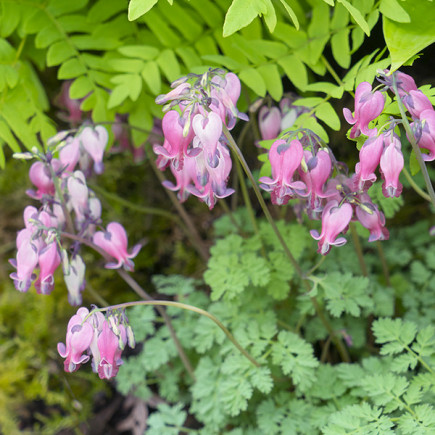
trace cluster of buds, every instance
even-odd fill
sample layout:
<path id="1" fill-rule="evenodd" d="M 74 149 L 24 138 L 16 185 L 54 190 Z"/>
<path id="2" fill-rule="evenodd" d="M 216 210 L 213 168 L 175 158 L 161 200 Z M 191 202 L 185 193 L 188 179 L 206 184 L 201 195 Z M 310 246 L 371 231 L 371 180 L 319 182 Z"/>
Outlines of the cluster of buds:
<path id="1" fill-rule="evenodd" d="M 115 258 L 117 262 L 106 264 L 108 268 L 123 267 L 127 270 L 132 270 L 134 265 L 131 260 L 138 252 L 141 246 L 135 246 L 132 253 L 127 253 L 127 236 L 122 226 L 114 222 L 109 224 L 106 231 L 95 231 L 101 222 L 101 204 L 92 190 L 88 188 L 86 178 L 94 170 L 97 174 L 103 171 L 103 155 L 108 139 L 107 131 L 102 126 L 82 128 L 74 136 L 68 132 L 61 132 L 49 141 L 49 149 L 54 149 L 44 154 L 38 152 L 28 153 L 22 157 L 39 159 L 30 167 L 29 176 L 35 188 L 27 191 L 29 196 L 40 201 L 41 205 L 39 210 L 32 206 L 25 207 L 24 216 L 24 229 L 17 234 L 17 256 L 10 261 L 17 271 L 10 275 L 18 291 L 27 292 L 34 280 L 37 293 L 50 294 L 54 287 L 54 272 L 62 262 L 65 281 L 68 290 L 68 300 L 73 305 L 80 305 L 85 284 L 85 265 L 79 253 L 82 241 L 95 244 L 111 258 Z M 69 255 L 62 247 L 62 235 L 73 238 Z M 39 276 L 34 272 L 39 267 Z"/>
<path id="2" fill-rule="evenodd" d="M 87 308 L 81 307 L 77 312 L 70 320 L 67 327 L 66 344 L 62 343 L 58 343 L 58 351 L 61 357 L 65 358 L 64 365 L 65 372 L 73 372 L 79 369 L 82 364 L 87 362 L 92 355 L 92 368 L 94 372 L 98 374 L 101 379 L 109 379 L 117 375 L 119 367 L 122 363 L 121 355 L 127 343 L 133 349 L 135 345 L 133 332 L 124 313 L 110 312 L 106 318 L 100 311 L 92 311 L 91 314 Z"/>
<path id="3" fill-rule="evenodd" d="M 309 111 L 309 109 L 303 106 L 297 106 L 293 104 L 298 98 L 298 97 L 292 94 L 288 94 L 279 102 L 279 108 L 274 106 L 272 107 L 262 106 L 258 114 L 258 122 L 260 133 L 262 140 L 268 140 L 276 138 L 280 133 L 292 127 L 297 119 L 301 114 Z"/>
<path id="4" fill-rule="evenodd" d="M 218 198 L 225 198 L 235 191 L 226 185 L 231 170 L 232 162 L 223 131 L 223 124 L 230 130 L 234 127 L 237 118 L 247 120 L 246 115 L 238 111 L 236 107 L 241 88 L 240 81 L 236 75 L 215 68 L 202 75 L 190 74 L 172 84 L 173 90 L 156 98 L 156 103 L 165 105 L 163 110 L 167 111 L 162 120 L 164 139 L 163 146 L 155 144 L 153 148 L 158 157 L 157 166 L 162 171 L 169 166 L 176 180 L 176 184 L 169 181 L 164 182 L 165 187 L 178 193 L 179 201 L 185 201 L 190 194 L 198 197 L 212 209 Z"/>

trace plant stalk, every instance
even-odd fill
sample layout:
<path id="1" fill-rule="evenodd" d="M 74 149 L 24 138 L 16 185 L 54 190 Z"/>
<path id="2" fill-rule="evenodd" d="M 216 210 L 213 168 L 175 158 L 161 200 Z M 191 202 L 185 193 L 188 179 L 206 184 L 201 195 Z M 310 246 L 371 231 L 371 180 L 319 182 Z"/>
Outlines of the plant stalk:
<path id="1" fill-rule="evenodd" d="M 129 302 L 111 306 L 104 308 L 100 308 L 94 311 L 105 311 L 109 309 L 122 309 L 133 306 L 140 305 L 147 305 L 156 306 L 156 308 L 160 306 L 168 306 L 175 307 L 194 312 L 206 317 L 210 319 L 224 332 L 227 337 L 240 352 L 253 364 L 257 367 L 260 367 L 260 363 L 259 363 L 243 348 L 226 327 L 215 316 L 208 312 L 200 308 L 186 304 L 178 302 L 172 301 L 167 301 L 154 300 L 150 301 L 145 301 Z"/>

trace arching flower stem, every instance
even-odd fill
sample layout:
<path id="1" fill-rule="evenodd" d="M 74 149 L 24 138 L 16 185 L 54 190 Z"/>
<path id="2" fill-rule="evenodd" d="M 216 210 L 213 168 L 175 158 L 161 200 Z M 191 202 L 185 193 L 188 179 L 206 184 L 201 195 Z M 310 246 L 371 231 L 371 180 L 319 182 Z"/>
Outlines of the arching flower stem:
<path id="1" fill-rule="evenodd" d="M 98 311 L 102 312 L 103 311 L 121 309 L 134 306 L 145 305 L 154 306 L 157 308 L 161 306 L 170 306 L 194 312 L 209 318 L 224 332 L 227 337 L 242 354 L 253 364 L 257 367 L 260 367 L 260 363 L 253 358 L 238 342 L 226 327 L 212 314 L 200 308 L 190 305 L 173 301 L 167 301 L 154 300 L 150 301 L 143 301 L 129 302 L 96 309 L 90 312 L 89 317 L 94 312 Z"/>

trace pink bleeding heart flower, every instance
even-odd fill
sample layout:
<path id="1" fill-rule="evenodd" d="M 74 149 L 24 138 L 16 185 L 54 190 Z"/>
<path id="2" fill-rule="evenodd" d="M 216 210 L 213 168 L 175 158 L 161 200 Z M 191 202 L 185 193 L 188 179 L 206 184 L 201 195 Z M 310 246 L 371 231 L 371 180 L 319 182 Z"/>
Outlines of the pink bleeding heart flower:
<path id="1" fill-rule="evenodd" d="M 39 261 L 40 272 L 38 277 L 35 283 L 35 287 L 38 293 L 47 295 L 51 293 L 54 288 L 54 273 L 57 268 L 61 262 L 61 258 L 55 241 L 53 241 L 44 248 L 39 252 Z"/>
<path id="2" fill-rule="evenodd" d="M 109 379 L 117 375 L 119 367 L 122 363 L 121 356 L 122 350 L 120 345 L 120 341 L 125 345 L 127 338 L 125 328 L 123 325 L 117 325 L 120 333 L 120 338 L 115 334 L 110 327 L 107 319 L 103 324 L 97 342 L 99 354 L 99 361 L 97 367 L 98 374 L 101 379 Z"/>
<path id="3" fill-rule="evenodd" d="M 210 109 L 221 117 L 223 124 L 224 122 L 230 131 L 234 126 L 237 118 L 248 121 L 247 115 L 237 110 L 236 105 L 240 95 L 241 89 L 241 84 L 239 78 L 233 73 L 227 73 L 224 78 L 218 75 L 214 76 L 211 81 L 215 85 L 211 90 L 210 95 L 212 99 L 212 103 L 210 105 Z"/>
<path id="4" fill-rule="evenodd" d="M 205 116 L 199 114 L 195 115 L 192 122 L 192 127 L 195 134 L 199 141 L 196 145 L 201 148 L 205 154 L 208 164 L 214 168 L 217 164 L 217 160 L 216 151 L 218 143 L 222 133 L 222 122 L 219 116 L 215 112 L 210 112 Z"/>
<path id="5" fill-rule="evenodd" d="M 325 184 L 331 174 L 332 166 L 331 158 L 328 152 L 322 149 L 320 149 L 315 156 L 308 150 L 304 150 L 304 157 L 307 168 L 307 172 L 301 167 L 299 167 L 299 174 L 302 180 L 307 185 L 307 193 L 309 196 L 309 203 L 308 208 L 313 217 L 322 210 L 321 200 L 330 196 L 336 193 L 335 188 L 333 192 L 325 191 Z"/>
<path id="6" fill-rule="evenodd" d="M 331 245 L 338 246 L 344 245 L 347 241 L 345 238 L 341 237 L 337 238 L 338 234 L 346 229 L 352 217 L 353 211 L 352 207 L 349 203 L 344 203 L 340 206 L 337 200 L 332 200 L 327 203 L 322 214 L 322 231 L 320 235 L 317 230 L 311 230 L 310 233 L 313 238 L 318 241 L 318 253 L 325 255 L 330 251 Z"/>
<path id="7" fill-rule="evenodd" d="M 394 135 L 392 139 L 389 137 L 380 160 L 380 168 L 384 182 L 382 186 L 383 193 L 385 197 L 399 197 L 402 191 L 403 187 L 399 180 L 399 176 L 404 166 L 404 160 L 401 148 L 400 140 Z"/>
<path id="8" fill-rule="evenodd" d="M 41 199 L 44 195 L 53 196 L 55 192 L 55 188 L 48 165 L 40 161 L 38 161 L 33 163 L 29 171 L 29 177 L 31 182 L 37 187 L 37 191 L 29 190 L 25 192 L 34 199 Z"/>
<path id="9" fill-rule="evenodd" d="M 112 222 L 107 225 L 107 230 L 104 232 L 100 231 L 95 233 L 93 237 L 93 243 L 102 249 L 108 254 L 116 259 L 118 263 L 106 263 L 105 268 L 114 269 L 122 267 L 128 271 L 134 271 L 134 264 L 131 259 L 137 256 L 141 248 L 140 244 L 135 245 L 132 249 L 131 253 L 127 252 L 128 241 L 126 232 L 122 225 L 116 222 Z"/>
<path id="10" fill-rule="evenodd" d="M 77 314 L 71 317 L 67 327 L 66 344 L 58 343 L 57 348 L 61 357 L 66 358 L 64 362 L 64 368 L 66 372 L 75 372 L 81 365 L 89 360 L 89 356 L 83 354 L 89 347 L 93 339 L 94 334 L 94 330 L 90 323 L 84 320 L 89 313 L 88 309 L 82 307 L 77 310 Z"/>
<path id="11" fill-rule="evenodd" d="M 356 214 L 357 218 L 362 225 L 370 231 L 370 235 L 368 241 L 370 242 L 378 240 L 389 240 L 389 231 L 385 227 L 385 217 L 383 213 L 379 211 L 378 207 L 372 203 L 368 195 L 362 195 L 364 196 L 360 199 L 364 202 L 356 207 Z"/>
<path id="12" fill-rule="evenodd" d="M 410 125 L 413 130 L 417 127 L 421 127 L 421 134 L 419 138 L 416 136 L 417 142 L 420 148 L 428 149 L 429 153 L 422 153 L 423 160 L 427 161 L 431 161 L 435 160 L 435 111 L 432 109 L 427 109 L 420 113 L 420 120 L 415 122 Z M 408 136 L 408 140 L 410 139 Z"/>
<path id="13" fill-rule="evenodd" d="M 188 197 L 190 193 L 186 188 L 191 184 L 192 180 L 196 185 L 197 183 L 197 177 L 196 158 L 187 156 L 184 160 L 184 164 L 182 170 L 175 170 L 171 164 L 170 168 L 176 180 L 176 184 L 166 180 L 162 183 L 164 187 L 170 190 L 174 191 L 178 191 L 177 197 L 183 203 Z M 201 186 L 197 185 L 197 188 Z"/>
<path id="14" fill-rule="evenodd" d="M 376 129 L 369 129 L 368 124 L 382 113 L 384 107 L 385 101 L 383 94 L 379 91 L 372 93 L 372 86 L 367 82 L 363 82 L 358 85 L 355 94 L 355 111 L 353 117 L 349 109 L 345 108 L 343 110 L 344 116 L 348 123 L 353 125 L 349 136 L 352 138 L 358 137 L 362 133 L 368 136 L 372 136 L 376 134 Z"/>
<path id="15" fill-rule="evenodd" d="M 80 136 L 76 136 L 74 137 L 68 137 L 65 142 L 64 146 L 61 149 L 59 153 L 59 159 L 62 165 L 67 172 L 73 172 L 80 158 Z"/>
<path id="16" fill-rule="evenodd" d="M 175 169 L 182 169 L 185 155 L 188 155 L 187 150 L 188 146 L 191 142 L 195 133 L 190 125 L 187 131 L 187 136 L 184 135 L 187 120 L 179 115 L 177 111 L 171 110 L 164 115 L 162 122 L 162 127 L 165 139 L 165 146 L 156 145 L 152 146 L 155 153 L 162 156 L 167 159 L 173 160 L 172 164 L 174 165 Z"/>
<path id="17" fill-rule="evenodd" d="M 410 76 L 404 73 L 397 71 L 394 74 L 396 79 L 396 83 L 398 91 L 400 97 L 403 97 L 411 91 L 417 91 L 417 87 L 415 82 L 414 79 Z"/>
<path id="18" fill-rule="evenodd" d="M 428 98 L 422 91 L 416 90 L 411 90 L 408 95 L 403 98 L 403 102 L 405 106 L 413 118 L 420 118 L 421 112 L 429 110 L 433 110 L 433 106 Z"/>
<path id="19" fill-rule="evenodd" d="M 103 161 L 102 163 L 104 151 L 107 145 L 109 136 L 107 131 L 104 127 L 100 126 L 96 126 L 95 128 L 89 127 L 85 127 L 79 135 L 80 141 L 83 147 L 90 156 L 94 162 L 94 169 L 95 173 L 100 174 L 103 172 L 104 168 Z"/>
<path id="20" fill-rule="evenodd" d="M 355 188 L 358 190 L 363 189 L 367 189 L 377 178 L 375 174 L 375 171 L 379 164 L 384 147 L 384 136 L 381 135 L 377 137 L 371 137 L 367 139 L 361 148 L 359 155 L 360 160 L 356 165 L 355 172 Z"/>
<path id="21" fill-rule="evenodd" d="M 258 118 L 260 133 L 263 140 L 268 140 L 273 139 L 277 137 L 281 129 L 281 114 L 280 110 L 276 107 L 271 108 L 264 106 L 260 109 Z"/>
<path id="22" fill-rule="evenodd" d="M 225 145 L 218 143 L 216 157 L 217 155 L 217 163 L 216 167 L 211 167 L 207 162 L 202 153 L 195 158 L 196 166 L 195 186 L 189 185 L 185 188 L 188 192 L 196 196 L 206 203 L 211 210 L 216 202 L 216 198 L 221 199 L 233 194 L 235 189 L 227 188 L 227 180 L 231 171 L 232 163 L 229 152 Z"/>
<path id="23" fill-rule="evenodd" d="M 31 242 L 30 235 L 27 238 L 21 241 L 17 253 L 16 258 L 9 261 L 18 270 L 9 275 L 14 280 L 14 285 L 17 290 L 21 292 L 27 292 L 36 276 L 33 272 L 38 263 L 38 256 L 37 247 Z M 28 231 L 27 229 L 22 231 Z"/>
<path id="24" fill-rule="evenodd" d="M 293 181 L 293 176 L 302 161 L 303 155 L 303 149 L 301 143 L 295 139 L 288 144 L 285 140 L 278 140 L 273 143 L 269 153 L 269 158 L 272 168 L 272 178 L 266 177 L 261 177 L 259 181 L 262 183 L 260 187 L 267 191 L 271 191 L 271 200 L 273 204 L 283 205 L 288 203 L 288 201 L 298 193 L 305 193 L 306 185 L 302 181 Z"/>

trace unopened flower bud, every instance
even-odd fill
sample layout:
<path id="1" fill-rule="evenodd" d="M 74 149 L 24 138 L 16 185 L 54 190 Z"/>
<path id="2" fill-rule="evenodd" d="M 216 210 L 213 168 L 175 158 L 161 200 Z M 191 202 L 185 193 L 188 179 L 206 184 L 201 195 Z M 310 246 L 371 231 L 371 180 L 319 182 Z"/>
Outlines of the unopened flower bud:
<path id="1" fill-rule="evenodd" d="M 129 347 L 133 349 L 134 347 L 135 349 L 135 340 L 133 330 L 129 324 L 126 328 L 127 338 Z"/>

